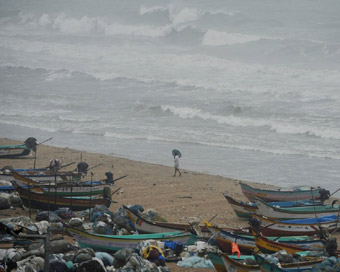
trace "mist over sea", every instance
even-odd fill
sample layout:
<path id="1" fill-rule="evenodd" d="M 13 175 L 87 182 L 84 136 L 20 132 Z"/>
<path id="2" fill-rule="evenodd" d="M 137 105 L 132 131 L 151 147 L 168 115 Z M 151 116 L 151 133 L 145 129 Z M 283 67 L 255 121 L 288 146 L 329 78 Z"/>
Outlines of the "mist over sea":
<path id="1" fill-rule="evenodd" d="M 33 136 L 39 141 L 53 137 L 47 144 L 115 155 L 136 160 L 173 166 L 171 150 L 175 148 L 182 151 L 181 168 L 246 180 L 288 187 L 300 185 L 321 186 L 334 192 L 340 185 L 340 0 L 259 0 L 161 1 L 71 0 L 45 1 L 25 0 L 10 1 L 0 0 L 0 136 L 24 141 L 28 137 Z"/>

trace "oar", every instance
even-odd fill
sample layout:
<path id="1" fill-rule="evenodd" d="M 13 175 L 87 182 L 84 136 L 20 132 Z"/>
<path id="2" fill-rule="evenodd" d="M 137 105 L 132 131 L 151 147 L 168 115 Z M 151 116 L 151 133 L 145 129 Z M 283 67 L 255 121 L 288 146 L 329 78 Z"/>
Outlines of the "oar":
<path id="1" fill-rule="evenodd" d="M 61 169 L 69 166 L 74 164 L 76 162 L 72 162 L 70 163 L 69 163 L 65 165 L 60 166 L 59 169 Z"/>
<path id="2" fill-rule="evenodd" d="M 340 188 L 338 189 L 330 195 L 330 197 L 340 190 Z"/>
<path id="3" fill-rule="evenodd" d="M 114 181 L 114 182 L 124 178 L 128 176 L 129 175 L 124 175 L 126 176 L 122 176 L 112 181 Z"/>
<path id="4" fill-rule="evenodd" d="M 39 145 L 51 140 L 52 139 L 54 138 L 52 137 L 39 143 L 36 144 Z"/>
<path id="5" fill-rule="evenodd" d="M 209 224 L 214 218 L 217 218 L 215 217 L 219 214 L 215 214 L 209 221 L 208 219 Z"/>
<path id="6" fill-rule="evenodd" d="M 115 193 L 119 191 L 122 187 L 120 187 L 112 193 L 111 194 L 110 196 L 112 197 Z"/>
<path id="7" fill-rule="evenodd" d="M 58 170 L 69 166 L 75 163 L 76 162 L 73 162 L 69 163 L 65 165 L 60 166 Z M 50 168 L 50 166 L 49 166 L 45 167 L 43 168 L 46 169 Z"/>
<path id="8" fill-rule="evenodd" d="M 99 163 L 101 164 L 98 164 L 94 166 L 87 169 L 87 171 L 88 171 L 97 167 L 103 164 L 104 163 Z"/>

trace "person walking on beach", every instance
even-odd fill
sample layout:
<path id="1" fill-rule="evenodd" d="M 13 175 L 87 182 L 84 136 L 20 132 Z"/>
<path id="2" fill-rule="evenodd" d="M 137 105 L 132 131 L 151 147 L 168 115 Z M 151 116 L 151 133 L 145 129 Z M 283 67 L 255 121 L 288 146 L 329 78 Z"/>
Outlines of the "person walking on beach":
<path id="1" fill-rule="evenodd" d="M 174 157 L 174 166 L 175 170 L 174 177 L 176 177 L 176 173 L 178 172 L 180 177 L 181 175 L 181 173 L 179 169 L 179 157 L 180 156 L 176 155 Z"/>

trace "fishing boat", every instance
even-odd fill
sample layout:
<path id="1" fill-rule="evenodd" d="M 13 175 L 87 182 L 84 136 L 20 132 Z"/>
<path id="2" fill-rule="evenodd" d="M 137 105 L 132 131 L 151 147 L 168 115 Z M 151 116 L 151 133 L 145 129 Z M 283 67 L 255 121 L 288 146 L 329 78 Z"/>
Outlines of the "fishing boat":
<path id="1" fill-rule="evenodd" d="M 285 188 L 275 189 L 277 190 L 261 189 L 255 188 L 241 182 L 240 185 L 243 193 L 249 200 L 254 202 L 256 196 L 257 197 L 267 202 L 282 201 L 286 201 L 309 200 L 313 200 L 320 199 L 320 191 L 325 189 L 320 188 L 306 187 Z"/>
<path id="2" fill-rule="evenodd" d="M 248 235 L 238 234 L 221 229 L 207 222 L 205 222 L 206 225 L 211 232 L 215 239 L 217 243 L 220 250 L 226 253 L 232 253 L 232 243 L 237 243 L 239 249 L 242 254 L 252 254 L 254 250 L 257 246 L 254 237 L 252 233 Z M 315 240 L 310 237 L 306 236 L 287 236 L 285 237 L 268 237 L 268 239 L 273 240 L 290 245 L 305 247 L 319 246 L 323 244 L 321 240 Z"/>
<path id="3" fill-rule="evenodd" d="M 261 215 L 273 220 L 281 220 L 298 219 L 302 219 L 316 217 L 320 217 L 329 215 L 334 214 L 338 214 L 340 209 L 339 205 L 334 205 L 312 206 L 296 207 L 282 208 L 270 205 L 261 199 L 255 197 L 255 202 L 258 207 L 257 214 Z"/>
<path id="4" fill-rule="evenodd" d="M 195 223 L 190 224 L 176 223 L 170 222 L 150 221 L 144 218 L 140 215 L 128 208 L 127 206 L 123 205 L 123 208 L 129 218 L 134 225 L 136 230 L 140 233 L 145 233 L 145 234 L 166 232 L 181 231 L 185 231 L 193 233 L 199 236 L 206 237 L 211 237 L 211 233 L 208 228 L 204 225 L 199 225 Z M 242 229 L 229 229 L 229 230 L 237 233 L 241 233 L 245 234 L 246 230 Z"/>
<path id="5" fill-rule="evenodd" d="M 224 196 L 233 209 L 235 213 L 239 218 L 243 219 L 247 219 L 251 218 L 251 213 L 255 213 L 257 209 L 257 207 L 255 203 L 247 203 L 240 201 L 238 201 L 234 199 L 226 193 L 223 193 Z"/>
<path id="6" fill-rule="evenodd" d="M 304 261 L 300 261 L 296 263 L 289 264 L 281 263 L 281 267 L 280 267 L 276 264 L 270 261 L 269 259 L 265 258 L 265 255 L 261 254 L 254 254 L 254 257 L 260 268 L 260 271 L 265 272 L 298 272 L 309 271 L 313 271 L 313 267 L 317 264 L 321 263 L 324 259 L 325 258 L 315 258 L 310 260 Z"/>
<path id="7" fill-rule="evenodd" d="M 239 218 L 243 219 L 247 219 L 251 218 L 252 214 L 256 213 L 258 209 L 257 204 L 253 202 L 248 202 L 240 201 L 236 200 L 230 196 L 226 193 L 223 193 L 224 196 L 233 209 L 235 213 Z M 311 206 L 316 205 L 320 206 L 324 204 L 319 201 L 300 200 L 302 201 L 296 201 L 272 202 L 268 202 L 268 204 L 272 206 L 285 207 L 292 207 Z"/>
<path id="8" fill-rule="evenodd" d="M 257 248 L 263 253 L 271 254 L 279 251 L 284 250 L 290 254 L 295 254 L 298 252 L 310 250 L 311 251 L 317 251 L 324 250 L 326 246 L 326 240 L 315 240 L 311 239 L 303 241 L 298 241 L 291 243 L 287 243 L 279 240 L 275 240 L 269 239 L 253 229 L 253 234 L 255 243 Z"/>
<path id="9" fill-rule="evenodd" d="M 251 255 L 241 255 L 239 259 L 237 257 L 233 255 L 229 255 L 225 253 L 221 252 L 220 255 L 223 263 L 225 267 L 226 271 L 241 272 L 247 271 L 248 272 L 261 272 L 260 268 L 258 264 L 246 264 L 244 261 L 249 258 L 249 259 L 253 259 L 255 258 Z"/>
<path id="10" fill-rule="evenodd" d="M 266 217 L 253 214 L 252 216 L 259 224 L 260 232 L 265 236 L 280 236 L 309 235 L 307 236 L 316 235 L 324 235 L 322 231 L 333 232 L 338 230 L 340 226 L 339 216 L 335 215 L 330 215 L 321 217 L 313 218 L 302 219 L 290 220 L 277 221 L 269 219 Z"/>
<path id="11" fill-rule="evenodd" d="M 17 157 L 28 155 L 30 154 L 31 148 L 27 147 L 25 144 L 21 144 L 19 145 L 0 145 L 0 158 Z"/>
<path id="12" fill-rule="evenodd" d="M 212 263 L 214 267 L 217 272 L 226 272 L 228 271 L 225 266 L 220 253 L 218 252 L 208 251 L 207 254 Z"/>
<path id="13" fill-rule="evenodd" d="M 262 267 L 257 263 L 260 259 L 256 259 L 254 255 L 242 255 L 238 258 L 237 256 L 233 255 L 229 255 L 225 253 L 221 252 L 220 256 L 227 271 L 240 272 L 248 271 L 246 272 L 261 272 Z M 316 264 L 322 262 L 325 258 L 318 257 L 310 260 L 293 262 L 294 263 L 280 263 L 281 266 L 284 271 L 294 272 L 298 272 L 302 271 L 309 270 Z M 298 255 L 306 256 L 309 252 L 299 252 Z M 260 261 L 261 265 L 262 263 L 261 259 Z"/>
<path id="14" fill-rule="evenodd" d="M 12 170 L 14 171 L 4 171 L 0 172 L 0 180 L 14 181 L 15 179 L 13 175 L 12 174 L 13 172 L 18 173 L 25 178 L 29 178 L 34 180 L 37 181 L 47 181 L 45 182 L 52 181 L 50 182 L 57 181 L 66 181 L 79 180 L 81 176 L 82 175 L 77 172 L 55 172 L 50 170 L 46 170 L 22 169 L 23 170 L 17 169 Z"/>
<path id="15" fill-rule="evenodd" d="M 54 195 L 49 195 L 41 193 L 34 192 L 31 188 L 26 189 L 18 186 L 14 180 L 13 185 L 18 193 L 25 207 L 33 209 L 46 210 L 51 210 L 51 211 L 67 207 L 74 211 L 85 210 L 93 207 L 96 205 L 104 205 L 109 208 L 112 202 L 111 199 L 105 198 L 96 198 L 91 196 L 77 197 L 65 197 Z"/>
<path id="16" fill-rule="evenodd" d="M 125 235 L 103 235 L 85 232 L 71 227 L 66 227 L 66 229 L 78 243 L 80 247 L 85 248 L 91 248 L 96 251 L 109 251 L 114 252 L 124 248 L 136 248 L 139 243 L 146 240 L 169 241 L 179 243 L 186 244 L 192 236 L 192 233 L 182 232 L 171 232 L 161 233 L 147 234 Z"/>
<path id="17" fill-rule="evenodd" d="M 30 178 L 25 177 L 16 172 L 12 172 L 13 177 L 15 178 L 15 182 L 21 187 L 27 188 L 28 185 L 33 185 L 32 191 L 39 192 L 41 193 L 62 196 L 76 196 L 103 195 L 106 186 L 109 194 L 110 189 L 107 185 L 97 181 L 89 182 L 80 182 L 74 183 L 76 182 L 57 183 L 57 186 L 53 181 L 53 184 L 38 182 Z"/>

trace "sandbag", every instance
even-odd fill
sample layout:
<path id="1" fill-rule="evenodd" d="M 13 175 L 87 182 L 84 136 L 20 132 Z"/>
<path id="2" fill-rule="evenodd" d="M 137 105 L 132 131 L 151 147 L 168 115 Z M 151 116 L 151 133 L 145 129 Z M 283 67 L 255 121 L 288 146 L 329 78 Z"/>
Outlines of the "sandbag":
<path id="1" fill-rule="evenodd" d="M 101 221 L 94 223 L 92 228 L 94 233 L 101 234 L 111 234 L 112 232 L 112 228 L 111 228 L 105 223 Z"/>
<path id="2" fill-rule="evenodd" d="M 95 254 L 96 258 L 100 259 L 106 267 L 107 266 L 112 266 L 114 261 L 114 257 L 109 254 L 105 252 L 96 252 Z"/>
<path id="3" fill-rule="evenodd" d="M 56 222 L 58 223 L 51 223 L 49 229 L 50 232 L 53 233 L 62 233 L 64 229 L 64 227 L 62 223 L 60 222 Z"/>
<path id="4" fill-rule="evenodd" d="M 82 227 L 83 221 L 82 219 L 76 217 L 69 220 L 69 225 L 74 228 L 77 228 Z"/>
<path id="5" fill-rule="evenodd" d="M 0 210 L 2 210 L 9 209 L 10 207 L 9 198 L 6 198 L 2 196 L 0 196 Z"/>
<path id="6" fill-rule="evenodd" d="M 55 261 L 50 262 L 49 267 L 49 272 L 65 272 L 69 271 L 68 267 L 67 267 L 66 263 L 62 262 L 64 261 L 57 260 L 53 260 Z"/>
<path id="7" fill-rule="evenodd" d="M 63 222 L 63 220 L 56 214 L 52 212 L 45 211 L 41 211 L 37 213 L 35 220 L 37 221 L 41 221 L 56 222 Z"/>
<path id="8" fill-rule="evenodd" d="M 75 214 L 71 209 L 67 208 L 61 208 L 53 212 L 61 218 L 65 220 L 68 220 L 77 216 Z"/>
<path id="9" fill-rule="evenodd" d="M 97 258 L 94 258 L 91 260 L 80 263 L 78 267 L 76 268 L 76 272 L 106 272 L 106 270 L 102 261 Z"/>
<path id="10" fill-rule="evenodd" d="M 93 249 L 89 248 L 85 248 L 78 250 L 75 254 L 73 258 L 73 263 L 79 263 L 90 260 L 94 257 L 95 257 L 95 253 Z"/>
<path id="11" fill-rule="evenodd" d="M 44 267 L 44 259 L 41 257 L 30 257 L 28 258 L 23 260 L 17 263 L 18 267 L 17 271 L 22 272 L 20 271 L 28 272 L 32 272 L 43 271 Z"/>
<path id="12" fill-rule="evenodd" d="M 11 194 L 9 197 L 9 204 L 14 207 L 22 207 L 23 205 L 21 198 L 16 194 Z"/>
<path id="13" fill-rule="evenodd" d="M 70 245 L 64 240 L 55 240 L 50 242 L 50 245 L 52 253 L 64 253 L 70 251 L 72 249 Z"/>
<path id="14" fill-rule="evenodd" d="M 119 261 L 126 263 L 129 259 L 131 256 L 133 252 L 133 249 L 129 248 L 124 248 L 118 251 L 114 254 L 114 258 Z"/>
<path id="15" fill-rule="evenodd" d="M 143 267 L 145 262 L 144 263 L 144 259 L 142 257 L 135 253 L 133 253 L 129 260 L 129 262 L 131 266 L 134 270 L 135 271 L 140 271 L 141 267 Z"/>

